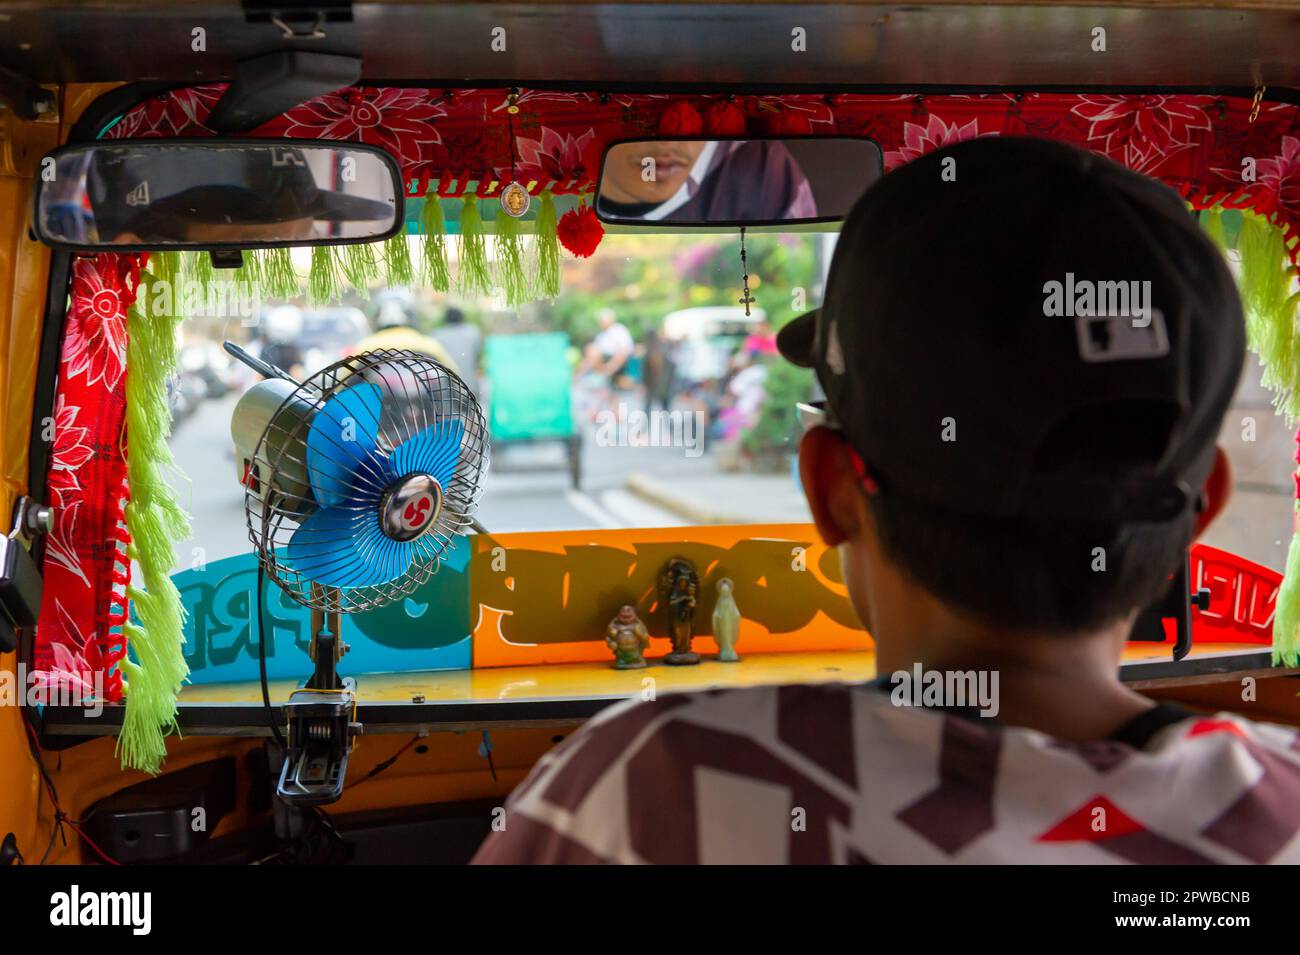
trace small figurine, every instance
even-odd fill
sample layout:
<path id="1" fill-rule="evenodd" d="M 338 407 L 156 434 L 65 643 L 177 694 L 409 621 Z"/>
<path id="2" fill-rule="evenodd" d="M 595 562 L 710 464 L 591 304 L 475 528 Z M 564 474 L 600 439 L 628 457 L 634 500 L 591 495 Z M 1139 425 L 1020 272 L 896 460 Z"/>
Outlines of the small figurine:
<path id="1" fill-rule="evenodd" d="M 670 612 L 669 633 L 673 647 L 672 651 L 663 658 L 665 663 L 671 665 L 694 665 L 700 662 L 701 656 L 690 649 L 694 634 L 694 616 L 697 604 L 698 576 L 690 562 L 682 558 L 673 558 L 660 576 L 660 594 L 665 598 Z"/>
<path id="2" fill-rule="evenodd" d="M 649 635 L 645 626 L 636 615 L 634 607 L 625 604 L 607 626 L 606 642 L 615 657 L 614 668 L 621 670 L 643 668 L 647 666 L 643 655 L 649 644 Z"/>
<path id="3" fill-rule="evenodd" d="M 728 578 L 723 577 L 717 583 L 718 593 L 712 616 L 713 636 L 720 650 L 716 658 L 719 662 L 739 662 L 740 658 L 736 652 L 735 645 L 738 640 L 741 616 L 733 595 L 733 582 Z"/>

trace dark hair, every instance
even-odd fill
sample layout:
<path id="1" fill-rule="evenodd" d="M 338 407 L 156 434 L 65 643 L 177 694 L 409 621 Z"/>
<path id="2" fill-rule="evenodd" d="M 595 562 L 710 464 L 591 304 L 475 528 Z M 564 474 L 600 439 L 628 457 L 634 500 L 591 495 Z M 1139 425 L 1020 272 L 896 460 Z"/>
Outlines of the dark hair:
<path id="1" fill-rule="evenodd" d="M 456 324 L 463 323 L 465 319 L 464 313 L 459 308 L 453 307 L 449 307 L 446 311 L 444 319 L 447 324 Z"/>
<path id="2" fill-rule="evenodd" d="M 1072 634 L 1096 630 L 1156 602 L 1169 590 L 1171 577 L 1191 539 L 1194 521 L 1191 514 L 1166 524 L 1046 526 L 971 517 L 891 497 L 870 498 L 884 552 L 917 584 L 953 607 L 985 623 L 1020 631 Z"/>
<path id="3" fill-rule="evenodd" d="M 1170 580 L 1192 539 L 1196 515 L 1191 509 L 1169 523 L 1070 523 L 1023 519 L 1009 520 L 966 515 L 887 492 L 869 498 L 884 552 L 916 583 L 946 603 L 980 621 L 1015 631 L 1073 634 L 1096 630 L 1155 603 L 1169 591 Z M 1091 447 L 1104 435 L 1113 456 L 1137 462 L 1164 446 L 1173 420 L 1159 409 L 1117 405 L 1097 408 L 1062 427 L 1041 450 L 1035 470 L 1050 472 L 1088 467 Z"/>

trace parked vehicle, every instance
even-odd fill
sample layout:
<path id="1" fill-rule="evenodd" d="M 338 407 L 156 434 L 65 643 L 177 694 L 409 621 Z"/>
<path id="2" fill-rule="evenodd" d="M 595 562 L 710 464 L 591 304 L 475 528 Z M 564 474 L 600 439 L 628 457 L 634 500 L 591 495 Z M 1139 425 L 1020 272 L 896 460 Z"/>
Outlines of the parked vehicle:
<path id="1" fill-rule="evenodd" d="M 569 362 L 570 340 L 564 333 L 490 335 L 486 342 L 484 357 L 487 384 L 485 394 L 492 442 L 498 448 L 521 443 L 556 442 L 564 446 L 572 488 L 581 488 L 582 438 L 574 420 L 572 401 L 572 379 Z"/>

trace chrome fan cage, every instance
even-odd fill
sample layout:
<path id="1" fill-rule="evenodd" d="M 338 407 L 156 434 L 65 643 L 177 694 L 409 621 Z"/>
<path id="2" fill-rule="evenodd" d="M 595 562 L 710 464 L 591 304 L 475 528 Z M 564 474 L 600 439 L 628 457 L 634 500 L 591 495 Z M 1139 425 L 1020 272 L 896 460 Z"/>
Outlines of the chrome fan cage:
<path id="1" fill-rule="evenodd" d="M 479 403 L 463 379 L 431 357 L 414 351 L 381 349 L 346 358 L 310 375 L 284 399 L 262 432 L 245 478 L 245 511 L 250 540 L 267 575 L 299 605 L 325 612 L 353 613 L 380 607 L 412 594 L 433 575 L 456 534 L 469 526 L 480 496 L 480 478 L 488 463 L 489 441 L 486 422 Z M 441 506 L 431 524 L 410 544 L 411 562 L 399 577 L 382 583 L 353 586 L 324 586 L 299 569 L 289 554 L 289 541 L 307 518 L 320 507 L 312 492 L 318 473 L 310 464 L 306 437 L 316 415 L 338 415 L 329 400 L 362 381 L 379 387 L 382 398 L 377 421 L 351 421 L 351 427 L 374 430 L 375 445 L 355 471 L 356 498 L 345 505 L 356 514 L 349 520 L 358 533 L 371 534 L 381 521 L 381 503 L 388 489 L 381 480 L 395 449 L 429 427 L 459 421 L 461 428 L 460 452 L 450 479 L 442 489 Z M 343 430 L 350 422 L 333 417 L 334 424 Z"/>

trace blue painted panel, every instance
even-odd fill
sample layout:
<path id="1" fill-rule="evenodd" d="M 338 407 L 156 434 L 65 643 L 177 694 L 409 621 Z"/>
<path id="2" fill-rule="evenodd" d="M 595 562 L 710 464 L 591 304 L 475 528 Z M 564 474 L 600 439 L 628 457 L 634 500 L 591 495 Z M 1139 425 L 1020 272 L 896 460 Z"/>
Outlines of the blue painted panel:
<path id="1" fill-rule="evenodd" d="M 438 572 L 411 597 L 379 609 L 343 618 L 343 639 L 352 647 L 339 668 L 344 674 L 439 669 L 465 669 L 471 667 L 469 570 L 470 542 L 458 537 L 447 551 Z M 172 575 L 188 615 L 185 627 L 186 653 L 193 684 L 258 680 L 257 622 L 252 597 L 256 584 L 256 557 L 250 553 L 215 561 L 202 568 Z M 264 594 L 264 621 L 270 635 L 267 644 L 268 676 L 274 679 L 306 677 L 312 668 L 307 653 L 310 638 L 308 610 L 296 604 L 268 579 Z"/>

